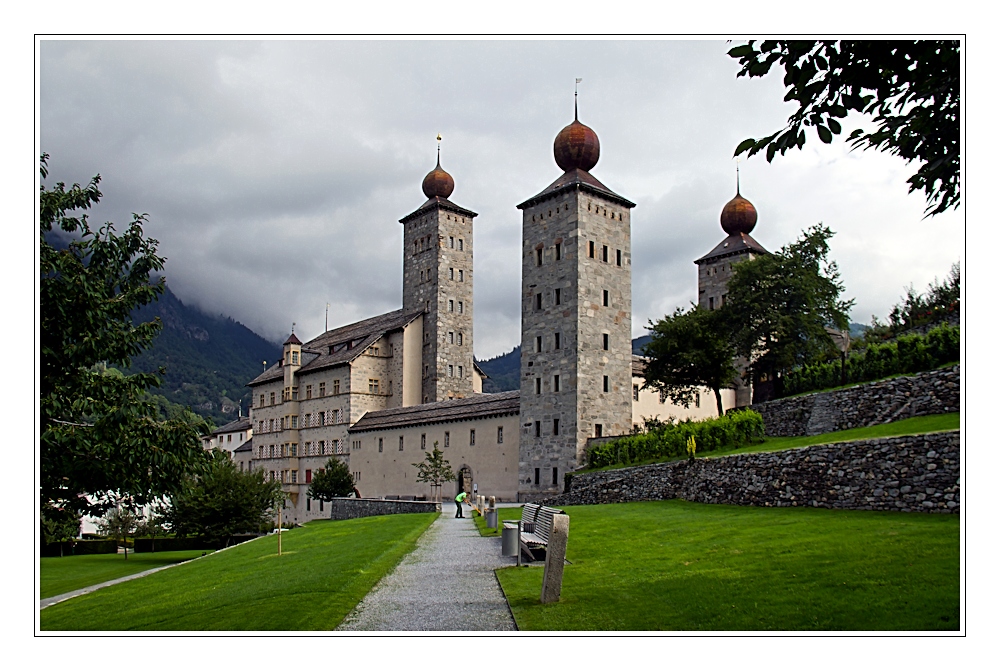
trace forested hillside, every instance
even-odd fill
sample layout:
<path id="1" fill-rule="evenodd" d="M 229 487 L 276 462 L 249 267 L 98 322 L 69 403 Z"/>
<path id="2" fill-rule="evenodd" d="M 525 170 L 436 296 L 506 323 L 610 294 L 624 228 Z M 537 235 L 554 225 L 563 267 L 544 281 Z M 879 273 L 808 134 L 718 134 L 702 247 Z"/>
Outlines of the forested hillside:
<path id="1" fill-rule="evenodd" d="M 132 371 L 155 372 L 161 365 L 166 369 L 162 386 L 149 390 L 212 420 L 218 426 L 237 417 L 240 402 L 245 415 L 249 407 L 250 391 L 245 385 L 261 371 L 263 361 L 274 362 L 280 357 L 281 346 L 269 342 L 238 322 L 225 316 L 212 317 L 185 305 L 167 288 L 158 301 L 139 310 L 133 318 L 140 323 L 159 317 L 163 323 L 163 328 L 155 339 L 151 348 L 133 359 Z"/>

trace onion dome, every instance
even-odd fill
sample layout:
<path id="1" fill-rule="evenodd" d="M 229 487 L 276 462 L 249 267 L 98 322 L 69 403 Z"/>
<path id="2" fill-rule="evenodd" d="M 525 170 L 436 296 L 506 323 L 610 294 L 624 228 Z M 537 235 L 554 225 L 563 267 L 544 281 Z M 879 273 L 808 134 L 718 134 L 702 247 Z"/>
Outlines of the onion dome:
<path id="1" fill-rule="evenodd" d="M 580 169 L 588 172 L 597 164 L 600 154 L 600 144 L 597 134 L 589 127 L 579 122 L 576 113 L 574 121 L 560 131 L 554 142 L 554 154 L 557 165 L 566 172 L 576 169 Z"/>
<path id="2" fill-rule="evenodd" d="M 429 198 L 439 197 L 447 199 L 451 195 L 454 190 L 454 181 L 451 175 L 442 169 L 440 163 L 440 149 L 438 155 L 438 159 L 436 167 L 426 175 L 422 183 L 422 189 L 424 194 Z"/>
<path id="3" fill-rule="evenodd" d="M 749 234 L 755 226 L 758 217 L 755 207 L 746 199 L 742 197 L 738 188 L 736 196 L 725 205 L 720 217 L 722 228 L 728 235 Z"/>

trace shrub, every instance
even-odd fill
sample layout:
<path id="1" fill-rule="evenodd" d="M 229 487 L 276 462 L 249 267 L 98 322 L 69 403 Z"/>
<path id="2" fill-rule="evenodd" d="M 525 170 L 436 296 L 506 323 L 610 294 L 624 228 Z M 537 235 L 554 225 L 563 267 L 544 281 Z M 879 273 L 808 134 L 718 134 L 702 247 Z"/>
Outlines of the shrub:
<path id="1" fill-rule="evenodd" d="M 760 414 L 751 410 L 734 410 L 721 417 L 696 422 L 689 420 L 677 423 L 666 423 L 644 433 L 622 436 L 587 449 L 587 462 L 589 467 L 601 467 L 619 464 L 627 464 L 656 459 L 686 456 L 689 438 L 694 438 L 699 452 L 709 452 L 727 448 L 735 448 L 764 439 L 764 423 Z"/>

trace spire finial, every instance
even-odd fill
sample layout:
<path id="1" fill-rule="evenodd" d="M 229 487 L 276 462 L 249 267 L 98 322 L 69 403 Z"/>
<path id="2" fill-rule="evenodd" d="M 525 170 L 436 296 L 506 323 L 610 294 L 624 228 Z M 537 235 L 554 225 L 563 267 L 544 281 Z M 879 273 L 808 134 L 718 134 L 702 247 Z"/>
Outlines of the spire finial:
<path id="1" fill-rule="evenodd" d="M 575 78 L 574 101 L 574 121 L 578 121 L 578 85 L 584 80 L 581 78 Z"/>
<path id="2" fill-rule="evenodd" d="M 437 148 L 437 167 L 440 168 L 440 151 L 441 147 L 442 135 L 438 133 L 436 138 L 438 143 Z"/>
<path id="3" fill-rule="evenodd" d="M 294 336 L 296 323 L 294 321 L 292 324 L 291 332 Z"/>
<path id="4" fill-rule="evenodd" d="M 737 176 L 737 195 L 740 195 L 739 174 L 739 157 L 737 157 L 737 166 L 736 170 Z"/>

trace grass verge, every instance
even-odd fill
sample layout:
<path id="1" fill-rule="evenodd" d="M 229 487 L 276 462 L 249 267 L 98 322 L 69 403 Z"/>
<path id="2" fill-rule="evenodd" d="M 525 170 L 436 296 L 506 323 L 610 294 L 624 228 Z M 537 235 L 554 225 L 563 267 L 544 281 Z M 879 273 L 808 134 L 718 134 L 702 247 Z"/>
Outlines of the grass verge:
<path id="1" fill-rule="evenodd" d="M 567 507 L 571 520 L 567 558 L 573 563 L 565 569 L 560 603 L 540 605 L 542 571 L 535 567 L 505 568 L 496 572 L 520 630 L 650 631 L 671 630 L 755 631 L 759 630 L 902 631 L 953 630 L 959 629 L 959 515 L 788 508 L 763 508 L 700 504 L 676 500 L 636 503 Z"/>
<path id="2" fill-rule="evenodd" d="M 184 565 L 58 603 L 41 611 L 41 629 L 48 631 L 91 630 L 169 630 L 194 631 L 217 630 L 330 630 L 336 627 L 377 582 L 414 548 L 417 539 L 440 513 L 427 513 L 373 517 L 342 521 L 316 521 L 282 534 L 282 556 L 277 555 L 277 535 L 270 535 Z"/>
<path id="3" fill-rule="evenodd" d="M 700 453 L 698 458 L 710 458 L 735 454 L 776 451 L 830 443 L 918 434 L 960 429 L 960 413 L 946 413 L 942 414 L 915 417 L 879 425 L 839 431 L 812 436 L 778 437 L 770 437 L 759 443 L 735 449 Z M 621 464 L 592 469 L 579 469 L 578 473 L 612 470 L 641 465 L 682 460 L 687 457 L 672 457 L 625 464 Z"/>
<path id="4" fill-rule="evenodd" d="M 40 558 L 40 598 L 44 599 L 162 566 L 181 562 L 200 556 L 209 551 L 197 550 L 130 554 L 126 560 L 124 555 L 112 554 L 103 554 Z"/>
<path id="5" fill-rule="evenodd" d="M 502 536 L 503 520 L 520 520 L 522 513 L 522 506 L 516 507 L 497 507 L 499 528 L 495 529 L 486 526 L 485 518 L 477 515 L 473 518 L 476 526 L 481 536 L 488 537 L 497 537 Z"/>

